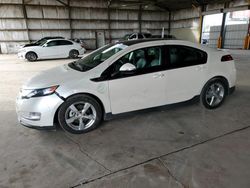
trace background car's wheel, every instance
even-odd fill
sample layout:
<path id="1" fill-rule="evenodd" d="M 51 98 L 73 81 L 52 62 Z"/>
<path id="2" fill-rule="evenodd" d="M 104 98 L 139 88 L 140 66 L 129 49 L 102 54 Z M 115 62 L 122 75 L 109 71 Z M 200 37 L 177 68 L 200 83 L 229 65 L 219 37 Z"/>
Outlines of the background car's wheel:
<path id="1" fill-rule="evenodd" d="M 69 57 L 73 59 L 74 59 L 78 58 L 79 54 L 78 50 L 71 50 L 69 53 Z"/>
<path id="2" fill-rule="evenodd" d="M 213 109 L 218 107 L 223 104 L 228 92 L 228 87 L 225 81 L 221 79 L 214 79 L 210 81 L 204 86 L 204 87 L 201 94 L 201 100 L 204 106 L 209 109 Z"/>
<path id="3" fill-rule="evenodd" d="M 28 52 L 25 57 L 26 57 L 27 60 L 31 62 L 36 61 L 38 56 L 37 55 L 36 53 L 32 52 Z"/>
<path id="4" fill-rule="evenodd" d="M 79 134 L 87 132 L 94 129 L 95 128 L 99 125 L 102 119 L 102 109 L 100 105 L 95 99 L 88 95 L 82 95 L 84 94 L 80 95 L 76 95 L 68 99 L 63 103 L 58 112 L 58 119 L 59 123 L 63 129 L 71 133 L 75 134 Z"/>

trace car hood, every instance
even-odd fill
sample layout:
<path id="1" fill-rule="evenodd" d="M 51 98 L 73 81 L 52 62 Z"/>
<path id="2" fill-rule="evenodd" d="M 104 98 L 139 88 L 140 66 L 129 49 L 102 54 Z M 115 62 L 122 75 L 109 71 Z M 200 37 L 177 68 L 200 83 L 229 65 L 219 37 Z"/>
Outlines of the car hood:
<path id="1" fill-rule="evenodd" d="M 76 79 L 79 77 L 79 79 L 82 79 L 86 73 L 77 71 L 69 67 L 68 66 L 66 63 L 65 65 L 59 66 L 39 73 L 30 79 L 23 85 L 23 89 L 35 89 L 44 88 L 52 86 L 64 84 L 71 81 Z"/>

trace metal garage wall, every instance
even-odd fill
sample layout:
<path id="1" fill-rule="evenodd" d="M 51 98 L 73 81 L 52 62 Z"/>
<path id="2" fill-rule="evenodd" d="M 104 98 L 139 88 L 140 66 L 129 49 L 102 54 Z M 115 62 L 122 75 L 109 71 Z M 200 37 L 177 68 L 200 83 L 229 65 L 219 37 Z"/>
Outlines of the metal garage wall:
<path id="1" fill-rule="evenodd" d="M 176 11 L 172 12 L 171 17 L 171 34 L 175 35 L 178 39 L 186 40 L 194 42 L 198 42 L 199 40 L 199 24 L 200 8 L 192 8 L 190 9 L 185 9 L 178 11 Z"/>
<path id="2" fill-rule="evenodd" d="M 9 5 L 1 5 L 0 8 L 0 18 L 0 37 L 1 45 L 0 45 L 2 54 L 3 53 L 7 53 L 7 52 L 11 53 L 15 52 L 15 49 L 19 46 L 19 42 L 27 41 L 28 40 L 28 36 L 26 30 L 26 25 L 25 21 L 21 18 L 23 17 L 23 13 L 21 7 Z M 15 1 L 6 1 L 8 2 L 15 3 L 19 3 L 21 2 L 17 0 Z"/>
<path id="3" fill-rule="evenodd" d="M 238 49 L 242 49 L 244 42 L 244 38 L 246 37 L 248 29 L 248 24 L 241 24 L 237 25 L 230 25 L 226 26 L 225 36 L 224 47 L 225 48 L 229 48 L 233 49 L 234 48 Z"/>
<path id="4" fill-rule="evenodd" d="M 163 26 L 167 31 L 168 27 L 168 12 L 153 6 L 145 6 L 141 7 L 141 13 L 139 16 L 139 5 L 127 6 L 122 6 L 114 1 L 114 2 L 110 8 L 110 20 L 109 18 L 107 2 L 106 0 L 70 0 L 70 7 L 66 6 L 55 0 L 26 0 L 25 6 L 22 5 L 22 0 L 0 0 L 0 44 L 2 53 L 12 53 L 16 52 L 19 46 L 30 41 L 34 41 L 46 36 L 62 36 L 66 38 L 84 38 L 88 46 L 92 49 L 96 48 L 96 32 L 101 31 L 105 33 L 105 38 L 106 42 L 109 42 L 110 36 L 112 41 L 116 40 L 128 33 L 133 32 L 138 32 L 140 27 L 142 32 L 150 32 L 154 34 L 160 34 Z M 25 11 L 27 14 L 27 19 L 25 19 Z M 140 17 L 142 21 L 138 21 Z M 67 2 L 66 0 L 61 2 Z"/>
<path id="5" fill-rule="evenodd" d="M 68 38 L 72 37 L 74 38 L 79 37 L 84 38 L 88 46 L 93 50 L 96 46 L 96 31 L 105 32 L 105 42 L 117 40 L 126 34 L 132 32 L 137 32 L 141 29 L 142 32 L 150 32 L 154 34 L 160 34 L 163 26 L 167 34 L 169 23 L 169 12 L 158 7 L 147 5 L 143 6 L 137 5 L 122 6 L 114 0 L 109 10 L 106 0 L 69 0 L 70 6 L 66 6 L 55 0 L 25 0 L 25 6 L 22 5 L 22 0 L 0 0 L 0 45 L 2 53 L 12 53 L 17 51 L 19 45 L 29 41 L 33 41 L 45 36 L 62 36 Z M 191 9 L 184 9 L 171 12 L 171 34 L 175 35 L 177 38 L 191 41 L 198 42 L 199 38 L 199 33 L 201 9 L 196 7 Z M 229 7 L 241 6 L 247 4 L 247 0 L 240 0 L 231 2 Z M 223 8 L 223 4 L 215 4 L 213 5 L 207 5 L 206 11 Z M 27 12 L 27 19 L 25 19 L 25 12 Z M 60 2 L 67 2 L 66 0 Z"/>
<path id="6" fill-rule="evenodd" d="M 214 26 L 210 27 L 209 35 L 208 42 L 209 40 L 208 45 L 210 47 L 217 48 L 218 39 L 220 35 L 221 27 L 222 26 Z"/>

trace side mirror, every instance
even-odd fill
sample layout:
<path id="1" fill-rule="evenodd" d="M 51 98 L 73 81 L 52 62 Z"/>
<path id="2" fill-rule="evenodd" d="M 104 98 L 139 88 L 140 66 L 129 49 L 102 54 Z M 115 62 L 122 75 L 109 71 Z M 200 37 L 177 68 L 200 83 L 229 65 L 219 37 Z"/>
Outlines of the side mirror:
<path id="1" fill-rule="evenodd" d="M 136 70 L 136 68 L 133 64 L 129 63 L 126 63 L 120 67 L 119 71 L 122 72 L 130 72 Z"/>
<path id="2" fill-rule="evenodd" d="M 43 45 L 43 47 L 47 47 L 49 45 L 47 43 Z"/>

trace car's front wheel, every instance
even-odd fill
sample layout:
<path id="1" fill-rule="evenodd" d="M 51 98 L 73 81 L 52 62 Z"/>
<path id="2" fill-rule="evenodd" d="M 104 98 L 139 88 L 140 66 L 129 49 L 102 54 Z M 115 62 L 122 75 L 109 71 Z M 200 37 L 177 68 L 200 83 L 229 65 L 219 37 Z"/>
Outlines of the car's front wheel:
<path id="1" fill-rule="evenodd" d="M 75 134 L 79 134 L 87 132 L 96 128 L 100 123 L 102 119 L 102 109 L 99 103 L 93 98 L 91 96 L 82 94 L 83 95 L 76 95 L 68 99 L 63 103 L 58 112 L 58 117 L 59 123 L 63 129 L 71 133 Z"/>
<path id="2" fill-rule="evenodd" d="M 38 60 L 36 59 L 38 58 L 36 53 L 34 52 L 28 52 L 25 57 L 26 57 L 27 60 L 31 62 Z"/>
<path id="3" fill-rule="evenodd" d="M 201 94 L 201 100 L 204 106 L 209 109 L 214 109 L 222 105 L 227 95 L 228 88 L 226 82 L 220 79 L 215 79 L 210 81 L 204 86 L 204 87 Z"/>

